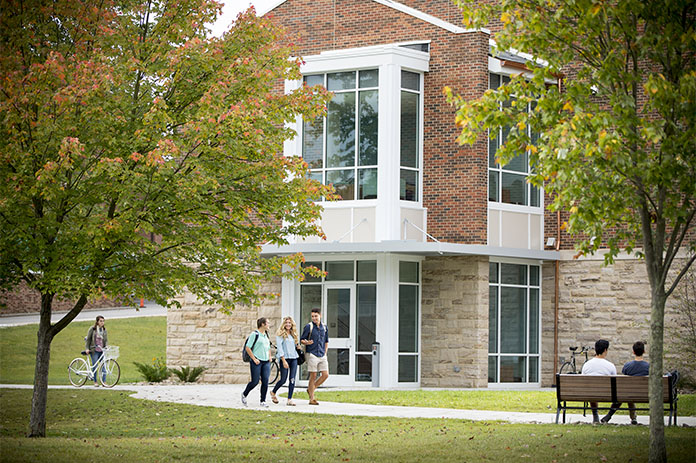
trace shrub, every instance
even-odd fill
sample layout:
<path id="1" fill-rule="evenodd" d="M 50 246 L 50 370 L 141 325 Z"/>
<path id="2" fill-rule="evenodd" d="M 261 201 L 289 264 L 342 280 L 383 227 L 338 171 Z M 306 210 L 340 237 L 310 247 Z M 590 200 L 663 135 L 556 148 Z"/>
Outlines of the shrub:
<path id="1" fill-rule="evenodd" d="M 152 365 L 147 365 L 137 362 L 133 362 L 138 370 L 148 382 L 160 382 L 170 377 L 171 375 L 171 370 L 167 368 L 165 363 L 164 363 L 158 358 L 153 358 L 153 362 Z"/>
<path id="2" fill-rule="evenodd" d="M 180 369 L 172 369 L 171 372 L 175 374 L 182 382 L 196 382 L 199 378 L 202 373 L 207 370 L 207 367 L 198 366 L 196 367 L 180 367 Z"/>

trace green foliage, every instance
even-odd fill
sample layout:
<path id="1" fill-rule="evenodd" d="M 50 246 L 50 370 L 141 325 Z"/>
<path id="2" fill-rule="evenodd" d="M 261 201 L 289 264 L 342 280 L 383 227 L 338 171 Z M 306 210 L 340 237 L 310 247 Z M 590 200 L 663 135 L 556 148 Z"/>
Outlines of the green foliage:
<path id="1" fill-rule="evenodd" d="M 186 367 L 180 367 L 180 369 L 171 369 L 171 372 L 175 374 L 181 382 L 195 382 L 199 379 L 200 375 L 208 369 L 202 366 L 192 367 L 184 366 Z"/>
<path id="2" fill-rule="evenodd" d="M 0 94 L 0 245 L 0 288 L 11 288 L 23 280 L 46 296 L 72 298 L 134 294 L 166 304 L 185 287 L 205 302 L 218 302 L 225 308 L 258 300 L 259 281 L 283 274 L 283 263 L 296 270 L 301 256 L 261 258 L 259 243 L 285 244 L 289 235 L 304 236 L 322 234 L 316 223 L 321 209 L 310 198 L 331 195 L 329 188 L 307 178 L 307 164 L 299 157 L 282 157 L 283 142 L 296 134 L 285 125 L 300 116 L 312 119 L 323 113 L 329 93 L 320 89 L 303 87 L 286 95 L 277 87 L 286 79 L 300 79 L 299 59 L 280 28 L 250 11 L 239 17 L 223 38 L 208 38 L 205 24 L 213 22 L 219 11 L 219 4 L 210 0 L 103 2 L 76 5 L 72 0 L 58 0 L 45 9 L 42 1 L 3 4 L 0 28 L 3 51 L 0 62 L 3 90 Z"/>
<path id="3" fill-rule="evenodd" d="M 82 390 L 49 390 L 49 412 L 52 422 L 46 439 L 29 439 L 25 437 L 31 390 L 1 390 L 0 398 L 0 446 L 3 450 L 3 461 L 61 462 L 94 460 L 96 451 L 100 461 L 140 462 L 161 461 L 271 461 L 304 462 L 309 460 L 362 462 L 405 461 L 433 462 L 526 461 L 558 462 L 645 461 L 648 450 L 645 426 L 618 426 L 602 427 L 541 424 L 509 424 L 442 419 L 415 419 L 322 415 L 320 420 L 314 414 L 296 413 L 274 413 L 156 402 L 148 402 L 145 407 L 142 400 L 130 398 L 128 391 Z M 696 446 L 693 428 L 671 427 L 665 431 L 671 461 L 692 461 Z M 94 416 L 94 410 L 100 410 L 108 416 L 109 426 L 100 425 Z"/>
<path id="4" fill-rule="evenodd" d="M 147 382 L 161 382 L 167 379 L 171 376 L 172 372 L 160 358 L 153 358 L 151 365 L 144 364 L 137 362 L 132 362 Z"/>
<path id="5" fill-rule="evenodd" d="M 121 377 L 119 384 L 123 384 L 141 381 L 141 377 L 132 362 L 146 360 L 154 356 L 164 358 L 166 350 L 166 317 L 144 317 L 123 319 L 106 319 L 109 343 L 120 347 L 120 356 L 117 360 L 121 369 Z M 0 328 L 0 384 L 31 384 L 35 374 L 36 342 L 37 324 L 12 327 Z M 51 345 L 51 354 L 48 381 L 50 385 L 68 385 L 67 366 L 85 347 L 84 337 L 93 321 L 71 323 L 55 337 Z"/>

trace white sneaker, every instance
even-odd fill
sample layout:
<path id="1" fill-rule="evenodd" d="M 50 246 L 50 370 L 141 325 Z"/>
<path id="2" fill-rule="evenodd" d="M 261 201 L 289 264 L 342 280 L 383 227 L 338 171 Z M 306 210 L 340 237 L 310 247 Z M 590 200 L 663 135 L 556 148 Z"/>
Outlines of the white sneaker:
<path id="1" fill-rule="evenodd" d="M 260 402 L 260 406 L 264 408 L 269 408 L 269 405 L 265 402 Z"/>
<path id="2" fill-rule="evenodd" d="M 247 400 L 246 396 L 242 393 L 241 398 L 241 400 L 244 406 L 247 406 Z"/>

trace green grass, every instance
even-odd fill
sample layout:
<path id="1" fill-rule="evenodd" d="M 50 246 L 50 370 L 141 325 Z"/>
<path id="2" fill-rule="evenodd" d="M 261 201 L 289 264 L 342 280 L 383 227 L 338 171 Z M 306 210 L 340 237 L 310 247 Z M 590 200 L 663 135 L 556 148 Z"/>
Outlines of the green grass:
<path id="1" fill-rule="evenodd" d="M 120 383 L 137 382 L 144 380 L 133 364 L 134 361 L 151 365 L 153 357 L 165 358 L 166 346 L 166 317 L 142 317 L 136 318 L 106 320 L 109 343 L 120 347 L 120 356 L 118 362 L 121 368 L 121 376 Z M 0 383 L 13 384 L 33 384 L 37 340 L 36 335 L 38 325 L 26 325 L 16 327 L 0 328 Z M 49 384 L 68 384 L 67 369 L 69 362 L 84 350 L 84 338 L 93 321 L 72 323 L 59 333 L 52 342 L 49 375 Z"/>
<path id="2" fill-rule="evenodd" d="M 489 390 L 467 391 L 427 390 L 397 391 L 373 391 L 369 390 L 357 391 L 333 391 L 320 389 L 316 395 L 318 400 L 348 403 L 400 406 L 415 406 L 441 408 L 488 410 L 541 413 L 548 412 L 556 412 L 556 391 L 493 391 Z M 696 394 L 683 394 L 678 397 L 678 416 L 696 416 Z M 308 399 L 306 392 L 298 391 L 293 396 L 302 399 Z M 649 412 L 638 412 L 645 415 Z M 608 404 L 600 406 L 611 406 Z"/>
<path id="3" fill-rule="evenodd" d="M 47 439 L 31 439 L 23 437 L 27 430 L 31 391 L 2 389 L 0 393 L 0 461 L 65 462 L 84 461 L 115 462 L 200 461 L 331 462 L 402 462 L 520 461 L 541 462 L 565 461 L 580 462 L 647 462 L 648 448 L 648 428 L 644 426 L 534 425 L 506 424 L 495 422 L 470 422 L 459 420 L 356 417 L 225 409 L 143 401 L 129 397 L 127 392 L 83 389 L 75 390 L 48 390 Z M 669 428 L 665 431 L 669 462 L 692 462 L 696 447 L 696 431 L 692 428 Z"/>

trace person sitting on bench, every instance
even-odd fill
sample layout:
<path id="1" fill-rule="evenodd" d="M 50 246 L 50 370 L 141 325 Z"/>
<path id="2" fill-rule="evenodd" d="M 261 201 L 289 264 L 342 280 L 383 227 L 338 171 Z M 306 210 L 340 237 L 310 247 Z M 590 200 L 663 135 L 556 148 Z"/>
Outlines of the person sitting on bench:
<path id="1" fill-rule="evenodd" d="M 643 360 L 643 356 L 645 351 L 645 344 L 641 341 L 636 341 L 632 347 L 634 360 L 626 363 L 623 367 L 622 374 L 629 376 L 649 376 L 649 363 Z M 632 425 L 636 425 L 638 424 L 636 412 L 634 403 L 628 402 L 630 416 Z M 616 410 L 622 404 L 613 404 L 611 409 L 606 416 L 601 419 L 601 423 L 608 423 Z"/>
<path id="2" fill-rule="evenodd" d="M 607 360 L 606 359 L 608 353 L 609 341 L 601 339 L 595 342 L 595 357 L 586 362 L 583 366 L 581 374 L 586 375 L 594 375 L 598 376 L 603 375 L 616 375 L 617 373 L 615 365 Z M 598 406 L 597 402 L 590 402 L 593 416 L 593 424 L 599 424 L 600 422 L 597 407 Z"/>

